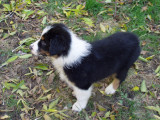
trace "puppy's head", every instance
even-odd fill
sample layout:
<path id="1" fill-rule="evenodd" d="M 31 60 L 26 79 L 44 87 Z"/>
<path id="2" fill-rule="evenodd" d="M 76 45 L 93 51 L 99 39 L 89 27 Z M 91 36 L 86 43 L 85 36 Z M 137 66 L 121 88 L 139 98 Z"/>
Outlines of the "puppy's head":
<path id="1" fill-rule="evenodd" d="M 35 42 L 30 45 L 31 52 L 35 55 L 39 55 L 40 54 L 50 56 L 64 56 L 68 54 L 70 46 L 71 40 L 71 38 L 70 33 L 68 29 L 65 25 L 61 24 L 55 24 L 51 26 L 47 26 L 43 31 L 41 35 L 41 38 Z"/>

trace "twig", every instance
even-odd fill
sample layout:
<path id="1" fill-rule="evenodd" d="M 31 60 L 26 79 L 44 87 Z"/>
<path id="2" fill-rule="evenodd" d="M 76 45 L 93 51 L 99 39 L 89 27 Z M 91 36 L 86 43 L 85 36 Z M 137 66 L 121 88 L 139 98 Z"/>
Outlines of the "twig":
<path id="1" fill-rule="evenodd" d="M 0 112 L 8 112 L 13 111 L 15 110 L 0 110 Z"/>
<path id="2" fill-rule="evenodd" d="M 8 28 L 0 27 L 0 29 L 7 30 L 11 30 L 11 28 L 6 27 Z"/>
<path id="3" fill-rule="evenodd" d="M 7 65 L 1 65 L 0 68 L 4 67 L 5 66 Z"/>
<path id="4" fill-rule="evenodd" d="M 23 45 L 22 43 L 21 45 L 20 45 L 11 51 L 13 52 Z"/>

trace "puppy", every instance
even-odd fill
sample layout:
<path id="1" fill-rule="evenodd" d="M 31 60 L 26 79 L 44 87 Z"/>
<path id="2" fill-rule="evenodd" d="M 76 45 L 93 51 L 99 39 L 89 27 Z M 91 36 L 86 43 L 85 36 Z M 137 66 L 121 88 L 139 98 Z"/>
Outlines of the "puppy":
<path id="1" fill-rule="evenodd" d="M 113 81 L 105 90 L 105 94 L 114 94 L 120 83 L 121 83 L 125 80 L 127 73 L 129 69 L 137 59 L 140 53 L 140 49 L 138 37 L 133 34 L 128 32 L 119 32 L 101 40 L 98 40 L 92 43 L 90 43 L 79 38 L 70 30 L 63 24 L 59 23 L 46 27 L 43 31 L 39 40 L 30 45 L 31 52 L 35 55 L 39 55 L 40 54 L 49 56 L 52 60 L 54 66 L 58 72 L 61 80 L 64 80 L 74 91 L 75 97 L 76 95 L 77 101 L 72 105 L 72 110 L 76 111 L 80 111 L 86 107 L 88 101 L 91 94 L 92 88 L 92 84 L 113 74 L 117 74 L 116 75 Z"/>

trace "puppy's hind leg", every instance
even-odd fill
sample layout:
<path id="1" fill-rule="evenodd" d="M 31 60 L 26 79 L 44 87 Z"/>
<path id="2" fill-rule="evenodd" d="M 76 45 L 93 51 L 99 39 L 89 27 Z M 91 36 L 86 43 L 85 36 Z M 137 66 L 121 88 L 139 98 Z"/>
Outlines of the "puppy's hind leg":
<path id="1" fill-rule="evenodd" d="M 120 80 L 119 79 L 115 77 L 113 81 L 110 85 L 106 87 L 105 92 L 107 94 L 114 94 L 119 86 L 120 82 Z"/>
<path id="2" fill-rule="evenodd" d="M 122 83 L 124 81 L 127 75 L 127 73 L 129 69 L 130 68 L 126 68 L 122 70 L 115 75 L 117 76 L 114 76 L 114 79 L 112 83 L 105 89 L 105 93 L 108 94 L 114 94 L 119 86 L 121 82 Z"/>
<path id="3" fill-rule="evenodd" d="M 92 85 L 89 89 L 88 87 L 88 90 L 84 90 L 77 87 L 72 88 L 74 89 L 74 92 L 77 99 L 77 101 L 73 104 L 72 109 L 74 111 L 78 111 L 79 112 L 86 107 L 86 106 L 91 95 L 92 87 Z"/>

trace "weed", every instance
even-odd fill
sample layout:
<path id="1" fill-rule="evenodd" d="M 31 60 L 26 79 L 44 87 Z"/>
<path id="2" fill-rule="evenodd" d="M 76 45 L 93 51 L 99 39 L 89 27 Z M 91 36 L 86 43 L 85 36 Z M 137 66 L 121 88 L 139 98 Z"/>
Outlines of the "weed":
<path id="1" fill-rule="evenodd" d="M 62 4 L 64 0 L 57 0 L 59 1 L 55 0 L 48 0 L 48 4 L 46 4 L 44 5 L 44 9 L 51 15 L 53 15 L 55 11 L 59 13 L 60 13 L 64 12 L 62 10 L 63 5 Z"/>
<path id="2" fill-rule="evenodd" d="M 7 100 L 6 102 L 8 107 L 13 107 L 17 106 L 17 104 L 18 100 L 17 100 L 15 95 L 10 95 Z"/>
<path id="3" fill-rule="evenodd" d="M 97 15 L 101 10 L 102 12 L 103 8 L 104 5 L 100 3 L 95 0 L 86 0 L 86 7 L 85 5 L 86 10 L 87 10 L 94 15 Z"/>

